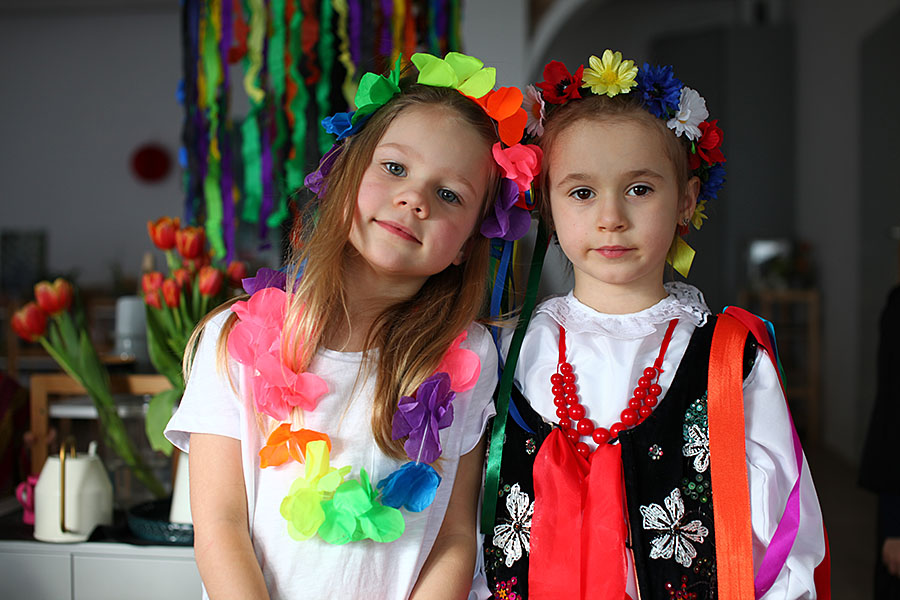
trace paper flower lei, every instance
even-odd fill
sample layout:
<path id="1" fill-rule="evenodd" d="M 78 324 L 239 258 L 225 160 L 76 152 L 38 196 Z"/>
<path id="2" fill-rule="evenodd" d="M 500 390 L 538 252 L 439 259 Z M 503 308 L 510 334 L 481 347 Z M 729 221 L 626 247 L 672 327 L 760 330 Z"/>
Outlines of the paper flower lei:
<path id="1" fill-rule="evenodd" d="M 588 69 L 580 65 L 573 75 L 559 61 L 552 61 L 545 66 L 543 73 L 544 81 L 528 88 L 528 132 L 536 137 L 542 134 L 546 110 L 582 98 L 583 89 L 588 88 L 592 94 L 611 96 L 633 92 L 639 95 L 644 108 L 656 117 L 662 119 L 676 136 L 684 140 L 689 153 L 689 166 L 692 175 L 700 179 L 701 185 L 697 204 L 690 222 L 698 231 L 707 217 L 705 213 L 707 201 L 716 199 L 724 180 L 726 160 L 721 150 L 723 134 L 715 119 L 710 121 L 705 99 L 694 90 L 684 85 L 675 75 L 671 66 L 652 66 L 646 63 L 639 69 L 632 60 L 623 60 L 621 53 L 606 49 L 600 58 L 591 55 Z M 680 234 L 668 260 L 680 274 L 687 276 L 695 251 L 680 237 L 688 232 L 688 226 L 680 226 Z"/>
<path id="2" fill-rule="evenodd" d="M 279 508 L 292 538 L 302 541 L 317 535 L 327 543 L 340 544 L 366 539 L 388 543 L 402 536 L 405 524 L 400 508 L 413 512 L 422 511 L 433 502 L 441 478 L 430 464 L 442 454 L 439 431 L 452 425 L 454 395 L 473 388 L 480 374 L 480 360 L 476 352 L 460 347 L 468 334 L 465 330 L 453 341 L 434 374 L 423 382 L 412 396 L 401 397 L 392 425 L 393 439 L 407 438 L 404 447 L 410 461 L 383 479 L 373 488 L 365 470 L 360 468 L 359 479 L 347 479 L 351 466 L 337 468 L 330 465 L 331 440 L 327 434 L 304 428 L 302 422 L 303 412 L 315 409 L 319 399 L 328 391 L 327 384 L 315 374 L 292 371 L 282 355 L 282 331 L 286 308 L 285 277 L 265 268 L 254 277 L 244 280 L 246 290 L 253 290 L 249 300 L 234 303 L 231 310 L 239 317 L 227 340 L 227 351 L 245 370 L 257 412 L 283 422 L 270 434 L 260 453 L 260 468 L 276 467 L 292 461 L 305 463 L 304 474 L 294 482 Z"/>
<path id="3" fill-rule="evenodd" d="M 519 144 L 529 117 L 522 106 L 524 98 L 520 89 L 513 87 L 502 87 L 493 91 L 496 78 L 495 68 L 486 67 L 478 58 L 451 51 L 442 59 L 426 53 L 412 54 L 411 61 L 419 71 L 416 82 L 425 85 L 455 89 L 478 103 L 496 124 L 500 140 L 492 147 L 492 153 L 503 174 L 503 180 L 491 214 L 483 221 L 480 232 L 487 237 L 509 241 L 520 239 L 529 229 L 533 204 L 529 192 L 531 183 L 540 170 L 542 156 L 539 146 Z M 342 140 L 358 132 L 375 111 L 401 92 L 399 85 L 401 59 L 398 58 L 391 72 L 386 76 L 368 72 L 361 77 L 355 99 L 356 111 L 338 113 L 322 120 L 322 125 L 326 131 L 335 135 L 337 143 L 322 159 L 317 170 L 307 176 L 304 181 L 307 188 L 318 195 L 325 191 L 324 178 L 331 170 L 342 149 Z"/>

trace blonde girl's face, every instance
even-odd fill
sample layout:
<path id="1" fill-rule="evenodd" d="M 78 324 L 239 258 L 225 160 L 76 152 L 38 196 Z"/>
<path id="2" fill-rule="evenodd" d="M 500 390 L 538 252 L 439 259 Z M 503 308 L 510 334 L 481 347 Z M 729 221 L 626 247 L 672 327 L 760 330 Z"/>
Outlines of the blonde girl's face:
<path id="1" fill-rule="evenodd" d="M 679 189 L 674 165 L 667 154 L 661 134 L 649 124 L 631 119 L 583 120 L 568 126 L 554 141 L 548 157 L 549 192 L 553 222 L 562 250 L 573 264 L 575 281 L 574 293 L 579 300 L 601 312 L 628 313 L 645 309 L 664 298 L 663 277 L 666 257 L 679 222 L 692 216 L 700 181 L 693 177 L 686 192 Z"/>
<path id="2" fill-rule="evenodd" d="M 371 162 L 362 176 L 349 241 L 359 255 L 357 265 L 362 267 L 361 276 L 372 275 L 396 285 L 407 286 L 415 293 L 428 277 L 464 260 L 467 242 L 473 234 L 481 213 L 492 171 L 492 159 L 489 145 L 475 130 L 446 108 L 425 105 L 406 108 L 394 118 L 374 150 Z"/>

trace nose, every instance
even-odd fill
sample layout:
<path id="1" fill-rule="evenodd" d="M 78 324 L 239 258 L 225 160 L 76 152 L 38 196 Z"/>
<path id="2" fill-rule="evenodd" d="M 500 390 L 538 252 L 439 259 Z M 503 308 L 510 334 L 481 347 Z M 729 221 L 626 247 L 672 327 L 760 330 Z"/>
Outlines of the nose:
<path id="1" fill-rule="evenodd" d="M 627 225 L 627 218 L 625 214 L 624 207 L 621 200 L 614 198 L 603 198 L 597 205 L 597 210 L 596 221 L 598 229 L 602 231 L 620 231 L 626 229 Z"/>
<path id="2" fill-rule="evenodd" d="M 424 219 L 430 215 L 430 205 L 426 191 L 418 188 L 411 187 L 399 193 L 395 198 L 395 205 L 399 208 L 406 208 L 412 211 L 417 218 Z"/>

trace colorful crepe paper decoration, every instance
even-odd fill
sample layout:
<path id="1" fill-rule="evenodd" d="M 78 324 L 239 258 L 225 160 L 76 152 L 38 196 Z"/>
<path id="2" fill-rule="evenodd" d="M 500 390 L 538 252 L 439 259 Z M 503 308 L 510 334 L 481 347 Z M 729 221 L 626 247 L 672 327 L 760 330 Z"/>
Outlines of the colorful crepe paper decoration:
<path id="1" fill-rule="evenodd" d="M 180 161 L 182 165 L 186 223 L 202 223 L 216 257 L 231 260 L 235 255 L 235 235 L 238 221 L 255 224 L 262 241 L 270 229 L 281 227 L 290 214 L 289 205 L 307 173 L 313 171 L 321 156 L 328 151 L 335 139 L 317 125 L 324 117 L 350 108 L 365 71 L 383 72 L 402 55 L 409 57 L 419 50 L 441 55 L 459 48 L 460 0 L 187 0 L 182 3 L 183 78 L 179 85 L 178 98 L 184 107 Z M 232 112 L 232 99 L 239 93 L 246 95 L 249 111 L 241 117 Z M 486 74 L 465 72 L 466 64 L 448 65 L 455 75 L 460 68 L 471 81 L 465 86 L 477 86 Z M 376 100 L 384 82 L 380 80 L 372 91 Z M 361 107 L 357 121 L 369 114 Z"/>

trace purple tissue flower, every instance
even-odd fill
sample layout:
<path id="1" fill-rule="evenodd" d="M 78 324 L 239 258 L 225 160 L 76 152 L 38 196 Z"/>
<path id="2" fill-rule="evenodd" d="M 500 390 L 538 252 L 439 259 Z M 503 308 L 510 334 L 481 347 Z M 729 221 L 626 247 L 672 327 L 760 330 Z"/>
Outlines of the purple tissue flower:
<path id="1" fill-rule="evenodd" d="M 515 182 L 504 177 L 501 181 L 501 188 L 495 201 L 493 214 L 488 215 L 483 222 L 480 229 L 481 234 L 488 238 L 498 238 L 509 241 L 517 240 L 526 234 L 530 226 L 531 218 L 530 212 L 515 205 L 519 197 L 519 190 Z"/>
<path id="2" fill-rule="evenodd" d="M 415 392 L 415 397 L 403 396 L 400 400 L 392 424 L 392 436 L 394 440 L 409 436 L 403 447 L 410 459 L 416 462 L 432 463 L 442 454 L 439 430 L 450 426 L 453 419 L 453 408 L 452 404 L 455 394 L 450 388 L 450 376 L 444 372 L 438 372 L 424 381 Z"/>
<path id="3" fill-rule="evenodd" d="M 342 151 L 342 145 L 338 144 L 334 144 L 330 150 L 322 157 L 316 170 L 306 176 L 304 180 L 304 184 L 307 188 L 318 196 L 321 196 L 327 189 L 325 182 L 325 177 L 329 174 Z"/>
<path id="4" fill-rule="evenodd" d="M 286 283 L 286 273 L 266 268 L 260 268 L 254 277 L 242 279 L 242 286 L 245 292 L 251 295 L 259 290 L 270 287 L 275 287 L 284 290 Z"/>

